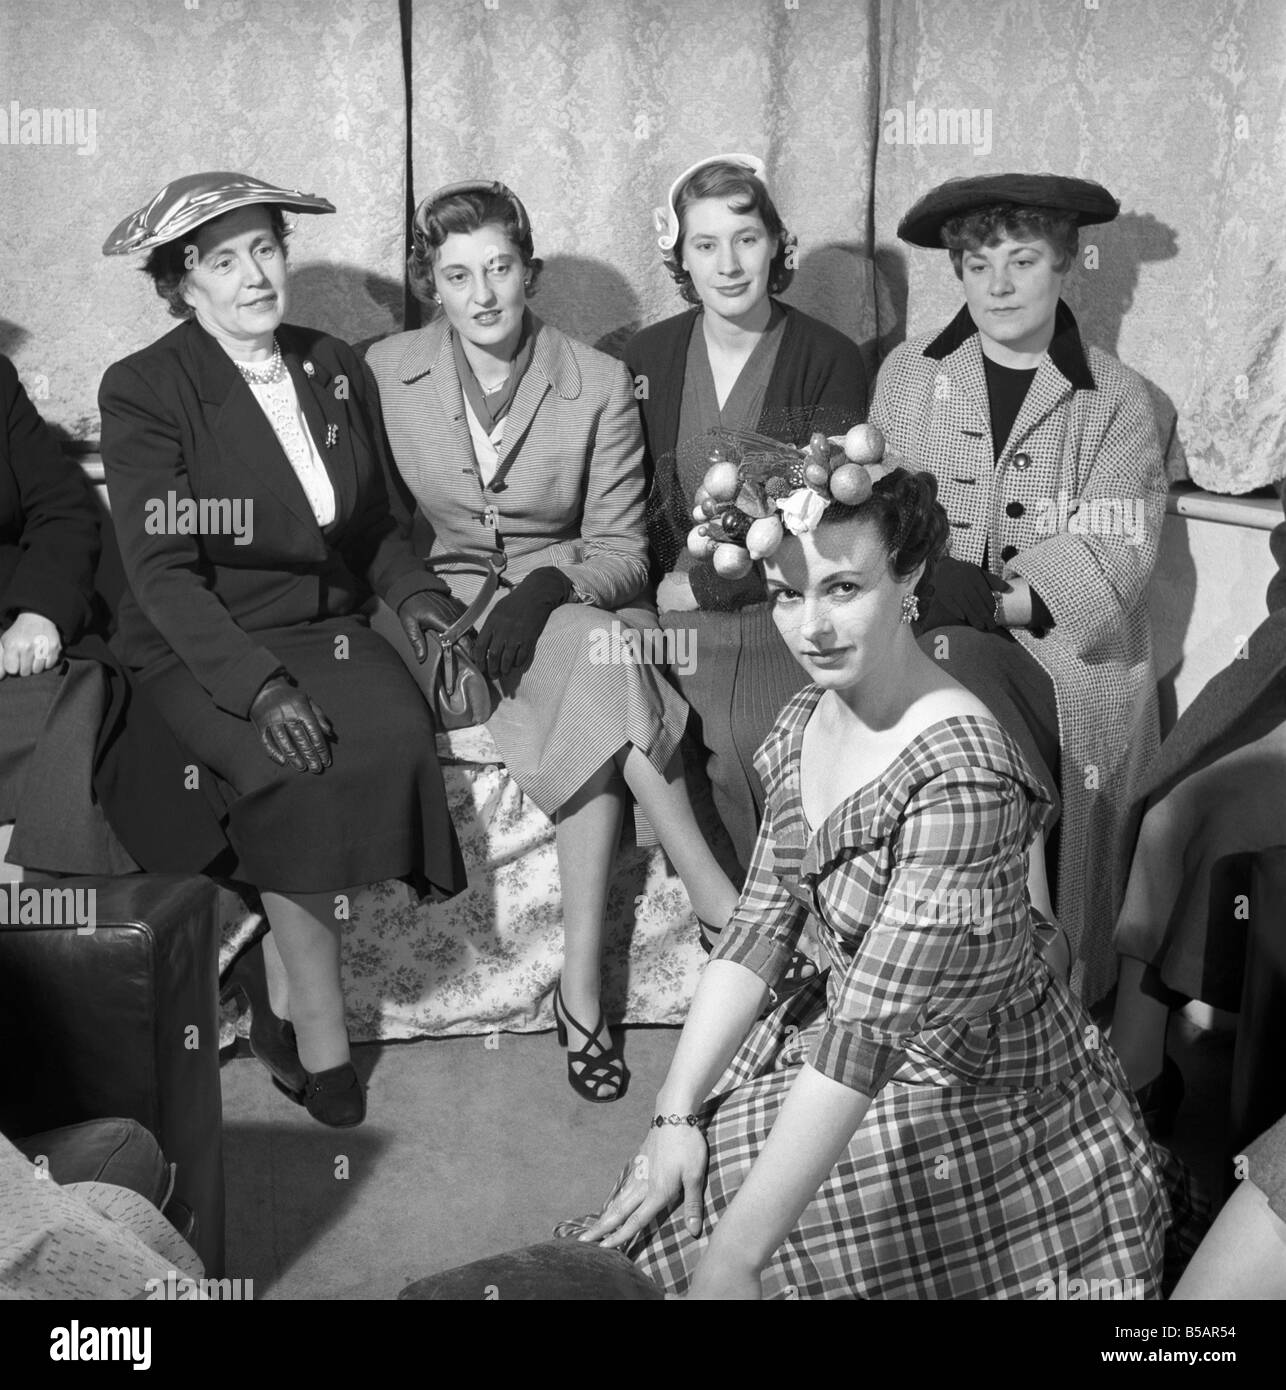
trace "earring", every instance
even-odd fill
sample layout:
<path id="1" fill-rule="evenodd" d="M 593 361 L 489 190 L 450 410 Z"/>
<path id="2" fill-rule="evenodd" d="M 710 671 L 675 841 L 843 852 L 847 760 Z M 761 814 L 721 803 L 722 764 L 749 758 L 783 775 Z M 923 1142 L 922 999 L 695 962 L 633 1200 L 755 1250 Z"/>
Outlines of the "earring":
<path id="1" fill-rule="evenodd" d="M 919 601 L 914 592 L 909 592 L 903 596 L 901 607 L 901 622 L 908 625 L 917 621 L 920 615 Z"/>

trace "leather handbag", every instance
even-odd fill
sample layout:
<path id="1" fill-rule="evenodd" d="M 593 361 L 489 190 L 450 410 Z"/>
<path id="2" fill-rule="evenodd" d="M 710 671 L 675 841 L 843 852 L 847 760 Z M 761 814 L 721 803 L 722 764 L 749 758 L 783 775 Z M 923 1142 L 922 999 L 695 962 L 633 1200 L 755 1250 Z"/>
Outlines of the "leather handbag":
<path id="1" fill-rule="evenodd" d="M 513 587 L 501 578 L 508 559 L 501 551 L 482 560 L 470 553 L 454 552 L 435 556 L 425 563 L 430 572 L 445 579 L 448 575 L 479 574 L 485 578 L 480 590 L 468 606 L 452 600 L 459 613 L 449 627 L 440 632 L 424 631 L 424 638 L 428 649 L 423 676 L 440 729 L 451 730 L 482 724 L 490 718 L 500 697 L 494 686 L 473 659 L 474 625 L 488 606 L 501 583 Z"/>

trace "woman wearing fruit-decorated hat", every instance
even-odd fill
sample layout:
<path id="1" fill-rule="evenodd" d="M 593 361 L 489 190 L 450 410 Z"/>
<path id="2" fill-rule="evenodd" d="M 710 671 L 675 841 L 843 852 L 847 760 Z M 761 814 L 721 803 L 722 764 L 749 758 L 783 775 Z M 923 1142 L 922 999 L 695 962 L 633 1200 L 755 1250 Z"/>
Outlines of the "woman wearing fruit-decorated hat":
<path id="1" fill-rule="evenodd" d="M 421 201 L 414 215 L 408 271 L 413 290 L 433 311 L 426 327 L 384 339 L 369 350 L 397 469 L 400 501 L 429 525 L 432 556 L 445 556 L 443 567 L 458 601 L 471 602 L 478 592 L 477 564 L 503 554 L 507 586 L 491 600 L 479 623 L 476 652 L 502 693 L 487 726 L 510 772 L 526 795 L 555 822 L 562 887 L 564 957 L 552 1004 L 573 1090 L 591 1102 L 612 1102 L 624 1094 L 629 1075 L 602 1008 L 600 993 L 605 913 L 627 797 L 632 794 L 677 870 L 700 917 L 721 926 L 735 906 L 736 891 L 705 842 L 689 804 L 679 749 L 689 710 L 680 696 L 651 664 L 615 659 L 606 651 L 608 634 L 655 635 L 655 613 L 648 606 L 642 441 L 628 375 L 620 362 L 570 338 L 532 313 L 527 303 L 542 270 L 527 209 L 511 188 L 492 179 L 470 179 L 440 187 Z"/>
<path id="2" fill-rule="evenodd" d="M 371 630 L 364 611 L 375 593 L 386 600 L 423 654 L 422 631 L 436 625 L 441 591 L 391 517 L 385 485 L 378 402 L 357 354 L 338 338 L 287 323 L 286 213 L 333 213 L 327 200 L 237 173 L 215 171 L 176 179 L 119 224 L 104 246 L 105 255 L 147 252 L 143 269 L 179 326 L 107 369 L 100 390 L 103 460 L 128 589 L 120 605 L 118 641 L 128 664 L 185 751 L 194 777 L 187 795 L 205 799 L 221 818 L 227 843 L 219 869 L 258 888 L 270 931 L 235 971 L 254 1008 L 250 1044 L 279 1087 L 329 1126 L 357 1125 L 366 1113 L 363 1090 L 351 1062 L 341 981 L 338 903 L 366 883 L 404 877 L 425 894 L 448 897 L 466 887 L 463 863 L 446 803 L 429 710 L 394 649 Z"/>
<path id="3" fill-rule="evenodd" d="M 1151 1146 L 1111 1049 L 1086 1046 L 1092 1021 L 1039 951 L 1039 932 L 1025 887 L 1027 851 L 1053 806 L 1019 748 L 983 703 L 918 646 L 911 627 L 917 581 L 940 560 L 949 530 L 932 474 L 811 458 L 756 440 L 741 456 L 749 505 L 769 502 L 785 523 L 760 543 L 775 627 L 810 683 L 786 704 L 757 758 L 768 799 L 747 885 L 703 975 L 646 1137 L 599 1216 L 566 1223 L 559 1232 L 624 1250 L 668 1292 L 699 1299 L 1059 1298 L 1073 1282 L 1107 1271 L 1140 1297 L 1158 1297 L 1167 1207 Z M 761 1019 L 766 992 L 778 984 L 806 922 L 814 924 L 829 969 Z"/>
<path id="4" fill-rule="evenodd" d="M 749 154 L 724 154 L 701 160 L 678 176 L 656 221 L 663 261 L 690 308 L 635 335 L 625 354 L 639 394 L 652 487 L 649 503 L 649 535 L 662 624 L 694 631 L 698 656 L 694 671 L 670 673 L 696 713 L 717 808 L 744 868 L 749 863 L 764 799 L 752 758 L 783 703 L 799 688 L 801 676 L 772 625 L 761 577 L 696 564 L 684 546 L 698 486 L 721 446 L 712 443 L 711 430 L 748 429 L 803 445 L 813 433 L 838 435 L 866 417 L 867 381 L 860 351 L 845 335 L 776 299 L 793 278 L 795 240 L 786 230 L 767 187 L 763 161 Z M 727 488 L 728 501 L 736 494 L 735 478 Z"/>
<path id="5" fill-rule="evenodd" d="M 1143 380 L 1108 354 L 1083 343 L 1075 318 L 1061 296 L 1078 251 L 1078 227 L 1113 220 L 1120 205 L 1105 188 L 1084 179 L 1010 174 L 949 181 L 924 196 L 901 220 L 898 234 L 911 245 L 947 251 L 966 303 L 945 330 L 912 338 L 893 352 L 880 369 L 871 415 L 894 452 L 936 475 L 951 524 L 951 561 L 940 568 L 921 618 L 922 644 L 993 709 L 1050 788 L 1063 796 L 1053 906 L 1074 947 L 1077 982 L 1091 1000 L 1101 996 L 1113 980 L 1111 933 L 1122 885 L 1109 870 L 1135 782 L 1158 742 L 1158 722 L 1149 623 L 1144 597 L 1159 545 L 1166 484 L 1151 406 Z"/>

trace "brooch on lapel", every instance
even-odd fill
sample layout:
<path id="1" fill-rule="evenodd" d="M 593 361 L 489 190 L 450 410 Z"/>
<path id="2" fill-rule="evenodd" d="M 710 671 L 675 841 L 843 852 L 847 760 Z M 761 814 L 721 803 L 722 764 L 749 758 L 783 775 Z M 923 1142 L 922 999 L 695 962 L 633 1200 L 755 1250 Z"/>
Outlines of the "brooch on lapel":
<path id="1" fill-rule="evenodd" d="M 307 377 L 312 378 L 315 374 L 315 368 L 311 361 L 305 360 L 302 365 L 303 371 Z"/>
<path id="2" fill-rule="evenodd" d="M 327 448 L 331 448 L 336 444 L 338 436 L 338 429 L 336 425 L 331 422 L 327 428 L 325 444 Z"/>

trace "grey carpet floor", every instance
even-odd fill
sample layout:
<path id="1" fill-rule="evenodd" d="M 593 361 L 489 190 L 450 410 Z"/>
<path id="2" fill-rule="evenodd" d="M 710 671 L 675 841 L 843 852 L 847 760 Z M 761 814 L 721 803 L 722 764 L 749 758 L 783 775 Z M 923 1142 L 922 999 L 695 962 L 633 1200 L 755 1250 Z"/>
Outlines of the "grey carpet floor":
<path id="1" fill-rule="evenodd" d="M 389 1299 L 417 1278 L 548 1238 L 556 1220 L 598 1208 L 642 1139 L 679 1034 L 677 1028 L 633 1028 L 622 1031 L 632 1077 L 627 1095 L 613 1104 L 593 1104 L 577 1098 L 566 1082 L 566 1060 L 552 1033 L 483 1037 L 357 1047 L 354 1064 L 369 1086 L 367 1122 L 354 1130 L 328 1130 L 276 1091 L 254 1059 L 235 1059 L 222 1066 L 228 1203 L 227 1276 L 252 1280 L 256 1299 Z"/>
<path id="2" fill-rule="evenodd" d="M 417 1278 L 548 1238 L 556 1220 L 598 1208 L 642 1138 L 679 1035 L 675 1028 L 632 1028 L 621 1031 L 632 1078 L 627 1096 L 611 1105 L 595 1105 L 576 1098 L 565 1080 L 565 1057 L 551 1033 L 469 1038 L 364 1046 L 355 1049 L 356 1068 L 369 1083 L 368 1122 L 351 1132 L 326 1129 L 274 1090 L 254 1059 L 234 1059 L 222 1067 L 228 1200 L 228 1276 L 252 1280 L 255 1299 L 391 1299 Z M 1223 1173 L 1223 1126 L 1233 1039 L 1176 1021 L 1169 1043 L 1189 1086 L 1172 1145 L 1217 1195 Z"/>

